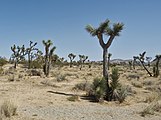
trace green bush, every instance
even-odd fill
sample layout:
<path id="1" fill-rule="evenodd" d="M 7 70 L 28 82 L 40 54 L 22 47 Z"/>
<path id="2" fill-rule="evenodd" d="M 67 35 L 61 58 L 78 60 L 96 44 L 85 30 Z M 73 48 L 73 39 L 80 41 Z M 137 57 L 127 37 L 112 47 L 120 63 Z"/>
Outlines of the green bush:
<path id="1" fill-rule="evenodd" d="M 8 63 L 7 59 L 2 57 L 0 57 L 0 66 L 2 66 Z"/>
<path id="2" fill-rule="evenodd" d="M 93 93 L 93 94 L 96 98 L 97 101 L 99 101 L 105 97 L 107 89 L 106 82 L 105 78 L 95 78 L 92 85 Z"/>

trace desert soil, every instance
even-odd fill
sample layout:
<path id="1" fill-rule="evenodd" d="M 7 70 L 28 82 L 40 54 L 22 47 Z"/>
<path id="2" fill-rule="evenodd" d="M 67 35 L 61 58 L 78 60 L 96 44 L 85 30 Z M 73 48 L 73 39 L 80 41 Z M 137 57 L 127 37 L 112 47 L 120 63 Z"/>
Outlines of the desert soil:
<path id="1" fill-rule="evenodd" d="M 93 66 L 90 69 L 86 66 L 80 71 L 78 67 L 70 68 L 67 66 L 60 68 L 55 67 L 52 70 L 49 78 L 37 76 L 28 76 L 25 72 L 25 68 L 18 67 L 16 71 L 9 72 L 9 68 L 13 65 L 7 65 L 3 68 L 6 73 L 0 76 L 0 105 L 4 102 L 9 100 L 13 102 L 17 107 L 17 114 L 9 118 L 3 119 L 16 120 L 161 120 L 161 113 L 156 113 L 153 115 L 147 115 L 143 118 L 139 113 L 144 110 L 150 103 L 146 102 L 147 96 L 151 94 L 151 91 L 147 90 L 147 86 L 143 85 L 146 81 L 151 80 L 155 82 L 151 85 L 158 84 L 160 80 L 161 82 L 160 78 L 155 78 L 149 77 L 143 70 L 137 71 L 139 70 L 134 71 L 127 69 L 129 68 L 124 69 L 121 67 L 122 70 L 120 74 L 120 82 L 123 84 L 131 87 L 135 94 L 128 96 L 124 102 L 120 104 L 116 101 L 100 103 L 92 102 L 84 97 L 83 97 L 86 93 L 82 91 L 73 90 L 72 88 L 78 83 L 85 82 L 87 81 L 91 83 L 95 77 L 101 76 L 102 69 L 101 66 Z M 74 102 L 67 99 L 73 95 L 78 95 L 81 97 L 76 101 Z M 65 80 L 58 82 L 58 76 L 62 76 L 65 75 Z M 135 81 L 144 86 L 138 87 L 131 84 Z M 9 81 L 14 75 L 14 81 Z M 135 77 L 129 78 L 133 75 L 137 76 Z"/>

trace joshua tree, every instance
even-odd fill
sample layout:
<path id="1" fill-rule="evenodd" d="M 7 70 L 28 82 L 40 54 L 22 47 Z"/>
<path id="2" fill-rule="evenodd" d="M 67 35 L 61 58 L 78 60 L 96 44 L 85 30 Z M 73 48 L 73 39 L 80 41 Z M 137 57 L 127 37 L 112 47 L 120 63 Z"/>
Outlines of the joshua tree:
<path id="1" fill-rule="evenodd" d="M 38 42 L 34 43 L 31 41 L 30 40 L 29 48 L 26 49 L 26 53 L 28 57 L 28 69 L 32 68 L 31 67 L 31 64 L 32 60 L 35 56 L 34 55 L 34 51 L 36 51 L 37 53 L 38 49 L 34 47 L 38 44 L 36 43 Z"/>
<path id="2" fill-rule="evenodd" d="M 12 48 L 11 49 L 13 53 L 11 56 L 11 57 L 14 61 L 14 67 L 16 70 L 17 65 L 20 60 L 24 59 L 25 53 L 25 49 L 24 44 L 22 47 L 14 45 L 10 47 Z"/>
<path id="3" fill-rule="evenodd" d="M 79 61 L 81 66 L 80 67 L 80 71 L 82 68 L 82 64 L 84 64 L 84 63 L 88 58 L 88 56 L 83 55 L 79 55 L 80 60 Z"/>
<path id="4" fill-rule="evenodd" d="M 108 74 L 108 69 L 107 64 L 108 66 L 107 61 L 108 49 L 112 43 L 115 37 L 121 35 L 119 34 L 122 30 L 124 25 L 123 23 L 114 23 L 112 29 L 109 24 L 111 22 L 108 20 L 104 21 L 106 22 L 101 23 L 99 27 L 97 28 L 92 27 L 94 26 L 88 25 L 87 25 L 85 29 L 93 36 L 97 36 L 97 37 L 99 41 L 99 43 L 103 50 L 103 77 L 106 79 L 107 83 L 107 98 L 109 101 L 109 89 Z M 105 43 L 103 39 L 103 35 L 107 35 L 108 37 L 108 41 Z"/>
<path id="5" fill-rule="evenodd" d="M 156 58 L 156 64 L 153 68 L 154 77 L 158 77 L 159 73 L 159 64 L 161 57 L 161 55 L 157 55 L 155 56 Z"/>
<path id="6" fill-rule="evenodd" d="M 112 55 L 111 53 L 108 53 L 108 71 L 110 67 L 110 59 Z"/>
<path id="7" fill-rule="evenodd" d="M 146 61 L 148 62 L 148 66 L 150 67 L 150 62 L 152 59 L 152 57 L 146 57 Z"/>
<path id="8" fill-rule="evenodd" d="M 70 67 L 72 67 L 72 65 L 73 61 L 76 56 L 77 55 L 75 55 L 72 53 L 71 52 L 68 56 L 70 60 Z"/>
<path id="9" fill-rule="evenodd" d="M 129 63 L 130 70 L 132 70 L 132 60 L 131 60 L 127 63 Z"/>
<path id="10" fill-rule="evenodd" d="M 133 56 L 133 69 L 135 69 L 135 65 L 137 57 L 138 56 Z"/>
<path id="11" fill-rule="evenodd" d="M 135 58 L 138 59 L 142 65 L 143 67 L 147 72 L 151 77 L 152 75 L 148 69 L 146 68 L 144 60 L 145 60 L 144 55 L 145 57 L 146 52 L 141 53 L 143 54 L 138 54 L 140 55 Z"/>
<path id="12" fill-rule="evenodd" d="M 44 73 L 46 76 L 47 77 L 49 76 L 51 61 L 51 60 L 53 53 L 56 48 L 55 46 L 50 49 L 50 48 L 53 44 L 51 40 L 46 41 L 44 40 L 42 41 L 45 47 L 45 60 L 44 69 Z"/>

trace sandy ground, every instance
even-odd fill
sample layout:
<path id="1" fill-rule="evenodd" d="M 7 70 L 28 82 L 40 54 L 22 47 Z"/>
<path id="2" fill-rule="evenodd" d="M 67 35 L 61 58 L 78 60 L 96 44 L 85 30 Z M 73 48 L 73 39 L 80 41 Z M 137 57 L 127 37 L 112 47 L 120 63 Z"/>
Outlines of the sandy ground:
<path id="1" fill-rule="evenodd" d="M 117 102 L 107 102 L 101 103 L 91 102 L 83 96 L 85 95 L 85 92 L 72 90 L 75 84 L 88 81 L 88 82 L 92 82 L 93 78 L 101 76 L 101 66 L 93 66 L 90 70 L 87 66 L 80 71 L 78 67 L 70 68 L 68 66 L 61 68 L 54 68 L 51 73 L 51 77 L 47 78 L 38 76 L 26 76 L 22 67 L 18 68 L 16 72 L 13 72 L 14 77 L 14 81 L 8 81 L 10 77 L 9 72 L 5 75 L 1 75 L 0 80 L 0 104 L 7 100 L 11 101 L 17 105 L 17 115 L 13 116 L 10 118 L 4 118 L 11 120 L 161 120 L 161 113 L 158 112 L 153 115 L 147 115 L 143 118 L 139 113 L 144 110 L 150 103 L 146 102 L 147 96 L 151 94 L 151 91 L 147 90 L 148 86 L 142 83 L 147 83 L 144 81 L 153 80 L 151 86 L 158 85 L 160 78 L 153 78 L 149 77 L 145 72 L 139 71 L 132 71 L 127 68 L 122 70 L 120 75 L 120 81 L 122 84 L 130 86 L 135 93 L 134 95 L 128 96 L 126 100 L 121 105 Z M 74 102 L 66 99 L 76 94 L 81 96 L 79 100 Z M 57 82 L 58 76 L 62 76 L 60 75 L 65 75 L 65 81 Z M 9 66 L 5 66 L 3 70 L 8 70 Z M 138 81 L 138 77 L 130 77 L 130 75 L 140 76 Z M 141 87 L 136 87 L 135 84 L 141 84 Z M 20 73 L 22 75 L 20 78 Z"/>

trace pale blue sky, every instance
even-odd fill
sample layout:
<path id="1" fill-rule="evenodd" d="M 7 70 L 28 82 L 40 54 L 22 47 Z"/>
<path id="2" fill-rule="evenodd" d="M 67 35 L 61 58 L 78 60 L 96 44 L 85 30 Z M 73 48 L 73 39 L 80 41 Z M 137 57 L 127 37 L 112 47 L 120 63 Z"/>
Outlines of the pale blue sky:
<path id="1" fill-rule="evenodd" d="M 112 23 L 117 22 L 123 22 L 125 26 L 120 36 L 115 39 L 111 46 L 109 50 L 112 54 L 112 59 L 120 58 L 125 59 L 130 59 L 133 55 L 137 55 L 143 51 L 147 51 L 147 56 L 151 56 L 153 57 L 157 54 L 161 54 L 161 0 L 0 0 L 0 56 L 4 56 L 8 57 L 12 54 L 10 48 L 13 44 L 20 45 L 24 44 L 27 46 L 30 40 L 38 43 L 38 47 L 43 51 L 44 51 L 42 43 L 42 40 L 46 40 L 51 39 L 57 48 L 55 52 L 61 57 L 64 57 L 68 59 L 67 56 L 71 52 L 77 55 L 81 54 L 88 55 L 91 60 L 102 60 L 102 50 L 100 46 L 96 37 L 92 37 L 86 32 L 85 27 L 88 24 L 98 27 L 100 23 L 107 19 L 111 20 Z"/>

